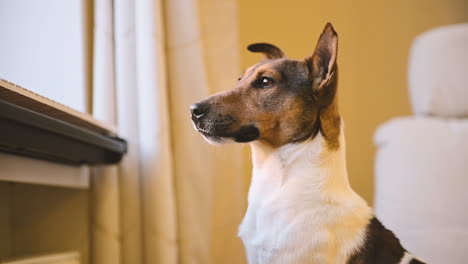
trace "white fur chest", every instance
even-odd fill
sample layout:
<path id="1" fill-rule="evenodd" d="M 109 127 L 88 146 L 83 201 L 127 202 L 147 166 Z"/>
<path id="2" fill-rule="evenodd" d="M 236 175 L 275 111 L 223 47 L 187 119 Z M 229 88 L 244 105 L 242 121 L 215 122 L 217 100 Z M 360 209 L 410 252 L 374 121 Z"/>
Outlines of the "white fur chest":
<path id="1" fill-rule="evenodd" d="M 296 264 L 309 263 L 346 263 L 347 257 L 363 243 L 366 224 L 371 217 L 370 209 L 362 199 L 349 187 L 344 156 L 344 148 L 336 152 L 325 153 L 323 145 L 323 139 L 320 135 L 312 141 L 293 145 L 287 145 L 275 150 L 270 149 L 266 146 L 259 143 L 252 145 L 254 168 L 252 181 L 249 193 L 249 203 L 247 212 L 239 229 L 239 234 L 245 245 L 248 259 L 250 264 L 259 264 L 292 263 Z"/>

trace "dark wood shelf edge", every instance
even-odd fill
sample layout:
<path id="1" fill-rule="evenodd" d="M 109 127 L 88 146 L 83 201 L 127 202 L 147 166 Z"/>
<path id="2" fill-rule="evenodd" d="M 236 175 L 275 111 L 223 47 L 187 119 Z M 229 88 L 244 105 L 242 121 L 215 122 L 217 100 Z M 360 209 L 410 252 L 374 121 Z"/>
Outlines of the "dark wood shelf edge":
<path id="1" fill-rule="evenodd" d="M 96 132 L 89 129 L 65 122 L 2 100 L 0 98 L 0 152 L 2 152 L 71 165 L 97 165 L 114 164 L 119 162 L 127 151 L 127 145 L 126 141 L 120 138 Z"/>

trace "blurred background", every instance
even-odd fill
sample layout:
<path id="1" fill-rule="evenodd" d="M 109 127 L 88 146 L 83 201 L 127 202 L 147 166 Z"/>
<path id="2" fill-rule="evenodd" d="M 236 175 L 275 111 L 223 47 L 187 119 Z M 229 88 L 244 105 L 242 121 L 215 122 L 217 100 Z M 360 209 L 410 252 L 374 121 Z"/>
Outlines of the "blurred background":
<path id="1" fill-rule="evenodd" d="M 243 70 L 261 59 L 259 55 L 247 52 L 246 45 L 256 42 L 269 42 L 278 46 L 291 58 L 302 59 L 313 52 L 316 42 L 326 22 L 331 22 L 339 35 L 339 105 L 345 124 L 348 170 L 352 187 L 372 205 L 378 205 L 377 213 L 390 228 L 411 234 L 400 236 L 408 249 L 433 263 L 439 263 L 449 255 L 456 255 L 449 263 L 462 263 L 466 256 L 468 233 L 465 197 L 457 196 L 468 183 L 463 176 L 468 153 L 455 151 L 456 170 L 440 168 L 427 185 L 423 174 L 399 165 L 400 157 L 409 158 L 428 152 L 451 156 L 452 150 L 428 146 L 424 140 L 413 146 L 404 129 L 383 127 L 380 138 L 373 139 L 377 128 L 392 118 L 404 116 L 435 117 L 439 113 L 430 106 L 419 108 L 411 100 L 426 92 L 410 92 L 408 72 L 413 42 L 419 34 L 438 27 L 468 22 L 468 2 L 464 0 L 327 1 L 169 0 L 65 0 L 0 0 L 0 77 L 32 91 L 116 126 L 120 135 L 129 142 L 129 152 L 120 165 L 89 169 L 89 184 L 80 187 L 0 181 L 0 259 L 58 252 L 75 251 L 80 255 L 80 263 L 246 263 L 242 244 L 236 234 L 247 205 L 246 199 L 251 175 L 249 145 L 210 146 L 193 130 L 189 117 L 189 105 L 213 93 L 231 88 Z M 440 138 L 431 138 L 431 133 L 448 130 L 444 124 L 435 124 L 436 128 L 423 124 L 422 130 L 412 130 L 417 138 L 424 138 L 429 142 L 452 136 L 440 132 Z M 461 111 L 444 112 L 435 119 L 448 118 L 452 129 L 454 120 L 468 116 L 468 110 L 463 105 Z M 466 123 L 461 119 L 463 129 L 457 130 L 451 145 L 456 149 L 465 147 Z M 445 174 L 463 174 L 442 190 L 436 188 L 445 184 Z M 457 219 L 434 221 L 453 209 Z M 464 85 L 457 95 L 462 105 L 468 94 Z M 453 48 L 468 47 L 466 34 Z M 402 145 L 388 156 L 384 146 Z M 423 166 L 439 158 L 432 157 L 414 163 Z M 431 64 L 430 55 L 426 61 L 414 56 L 416 63 Z M 443 90 L 433 97 L 444 97 L 449 91 Z M 28 166 L 28 160 L 20 160 L 18 167 Z M 400 134 L 387 140 L 383 134 Z M 450 42 L 441 51 L 452 50 Z M 431 204 L 437 204 L 437 209 L 431 210 Z M 458 69 L 467 65 L 460 63 Z"/>

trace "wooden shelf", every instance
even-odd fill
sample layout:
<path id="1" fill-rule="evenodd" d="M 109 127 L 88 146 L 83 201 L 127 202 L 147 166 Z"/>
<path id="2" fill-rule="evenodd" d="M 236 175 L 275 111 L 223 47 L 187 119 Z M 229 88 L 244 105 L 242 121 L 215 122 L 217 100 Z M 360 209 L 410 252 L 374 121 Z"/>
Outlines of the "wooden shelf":
<path id="1" fill-rule="evenodd" d="M 117 135 L 116 129 L 113 125 L 107 124 L 98 120 L 94 119 L 91 115 L 83 113 L 30 91 L 22 87 L 0 78 L 0 99 L 7 102 L 47 116 L 52 118 L 82 127 L 97 132 L 110 135 Z"/>
<path id="2" fill-rule="evenodd" d="M 115 128 L 96 120 L 89 115 L 79 112 L 31 92 L 21 87 L 0 79 L 0 152 L 7 153 L 73 165 L 90 165 L 113 164 L 119 162 L 127 150 L 126 141 L 116 136 Z"/>
<path id="3" fill-rule="evenodd" d="M 0 262 L 0 264 L 79 264 L 80 262 L 80 257 L 79 253 L 73 252 L 66 252 L 68 253 L 49 254 L 51 255 L 37 256 L 33 257 L 19 258 L 12 260 L 8 260 L 4 262 Z"/>

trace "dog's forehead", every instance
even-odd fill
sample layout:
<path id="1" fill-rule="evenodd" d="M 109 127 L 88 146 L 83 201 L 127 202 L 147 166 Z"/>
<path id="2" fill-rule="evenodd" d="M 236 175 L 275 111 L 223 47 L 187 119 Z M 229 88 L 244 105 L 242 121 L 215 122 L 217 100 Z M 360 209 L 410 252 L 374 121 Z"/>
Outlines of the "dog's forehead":
<path id="1" fill-rule="evenodd" d="M 305 62 L 297 60 L 288 59 L 286 58 L 281 58 L 283 59 L 265 60 L 260 62 L 248 68 L 245 72 L 245 76 L 253 75 L 256 73 L 274 72 L 278 72 L 284 76 L 292 75 L 296 78 L 308 78 L 308 69 Z"/>

